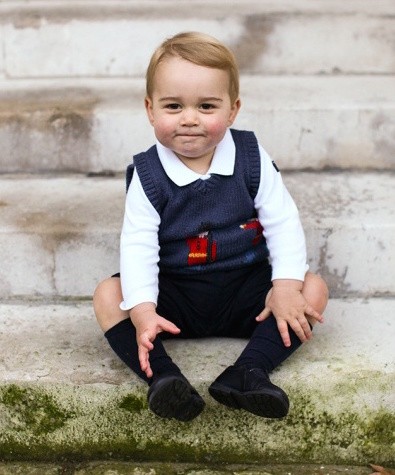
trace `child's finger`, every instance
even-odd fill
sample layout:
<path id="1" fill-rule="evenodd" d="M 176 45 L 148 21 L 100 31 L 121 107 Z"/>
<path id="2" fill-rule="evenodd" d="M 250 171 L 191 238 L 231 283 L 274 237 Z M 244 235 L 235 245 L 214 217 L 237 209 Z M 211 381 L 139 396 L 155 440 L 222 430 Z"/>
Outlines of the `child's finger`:
<path id="1" fill-rule="evenodd" d="M 150 378 L 153 376 L 153 373 L 149 364 L 148 365 L 148 366 L 146 370 L 145 371 L 147 377 Z"/>
<path id="2" fill-rule="evenodd" d="M 304 315 L 298 317 L 294 319 L 290 322 L 290 325 L 292 329 L 295 333 L 301 342 L 303 343 L 309 339 L 310 339 L 312 334 L 310 328 L 306 319 Z"/>
<path id="3" fill-rule="evenodd" d="M 147 352 L 152 350 L 154 346 L 147 332 L 144 332 L 140 337 L 139 347 L 141 344 L 145 349 L 146 347 Z"/>
<path id="4" fill-rule="evenodd" d="M 256 321 L 260 321 L 259 322 L 263 321 L 271 315 L 271 309 L 267 307 L 265 307 L 263 311 L 256 317 Z"/>
<path id="5" fill-rule="evenodd" d="M 291 342 L 288 330 L 288 325 L 286 321 L 280 321 L 277 323 L 278 329 L 279 331 L 284 344 L 286 347 L 290 347 L 291 346 Z"/>
<path id="6" fill-rule="evenodd" d="M 296 318 L 290 321 L 289 324 L 290 326 L 302 343 L 306 342 L 306 341 L 311 339 L 313 334 L 312 333 L 310 326 L 307 319 L 306 319 L 305 315 L 301 315 Z"/>
<path id="7" fill-rule="evenodd" d="M 324 319 L 323 316 L 312 307 L 309 305 L 308 305 L 304 313 L 309 316 L 313 318 L 318 321 L 318 322 L 323 323 Z"/>
<path id="8" fill-rule="evenodd" d="M 149 354 L 148 350 L 144 347 L 143 346 L 139 346 L 138 351 L 140 366 L 143 372 L 145 372 L 148 378 L 152 377 L 152 371 L 149 362 Z"/>
<path id="9" fill-rule="evenodd" d="M 298 321 L 304 335 L 304 339 L 300 338 L 302 342 L 303 342 L 312 338 L 312 332 L 309 324 L 308 321 L 304 315 L 302 319 L 301 317 Z"/>
<path id="10" fill-rule="evenodd" d="M 166 332 L 174 334 L 178 334 L 181 331 L 176 325 L 169 321 L 164 319 L 160 326 L 160 330 Z"/>

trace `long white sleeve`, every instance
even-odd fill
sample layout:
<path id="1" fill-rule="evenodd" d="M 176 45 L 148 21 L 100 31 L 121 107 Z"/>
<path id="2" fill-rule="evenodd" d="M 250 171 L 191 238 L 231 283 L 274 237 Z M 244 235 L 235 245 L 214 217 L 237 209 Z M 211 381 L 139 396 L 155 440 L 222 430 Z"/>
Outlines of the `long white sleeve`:
<path id="1" fill-rule="evenodd" d="M 120 246 L 120 266 L 123 301 L 119 307 L 123 310 L 128 310 L 140 303 L 147 302 L 157 303 L 158 289 L 158 270 L 159 253 L 158 232 L 160 221 L 160 216 L 145 195 L 136 168 L 126 197 L 125 210 Z"/>
<path id="2" fill-rule="evenodd" d="M 282 180 L 281 174 L 275 168 L 271 159 L 264 149 L 260 146 L 261 164 L 261 181 L 255 201 L 255 206 L 258 213 L 258 218 L 264 229 L 263 233 L 266 239 L 270 255 L 270 259 L 273 270 L 272 279 L 294 279 L 303 281 L 308 267 L 306 261 L 306 248 L 304 232 L 299 217 L 297 208 Z"/>

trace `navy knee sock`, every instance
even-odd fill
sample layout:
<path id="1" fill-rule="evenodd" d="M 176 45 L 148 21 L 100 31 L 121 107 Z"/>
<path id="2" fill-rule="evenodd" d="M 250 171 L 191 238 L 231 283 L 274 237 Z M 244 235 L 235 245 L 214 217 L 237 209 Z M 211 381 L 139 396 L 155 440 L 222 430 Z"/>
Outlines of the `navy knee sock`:
<path id="1" fill-rule="evenodd" d="M 150 384 L 155 376 L 162 374 L 180 374 L 180 370 L 167 353 L 161 340 L 158 336 L 153 343 L 154 347 L 149 354 L 149 360 L 153 374 L 153 378 L 148 378 L 141 369 L 138 357 L 138 348 L 136 340 L 136 335 L 135 328 L 129 318 L 118 323 L 107 331 L 104 335 L 107 339 L 112 349 L 125 364 L 143 380 Z"/>
<path id="2" fill-rule="evenodd" d="M 272 315 L 265 320 L 257 325 L 249 342 L 235 363 L 235 366 L 246 366 L 250 368 L 261 368 L 265 370 L 269 373 L 293 353 L 296 349 L 300 347 L 302 343 L 293 330 L 289 326 L 289 331 L 291 342 L 291 347 L 285 347 L 276 323 L 275 317 Z"/>

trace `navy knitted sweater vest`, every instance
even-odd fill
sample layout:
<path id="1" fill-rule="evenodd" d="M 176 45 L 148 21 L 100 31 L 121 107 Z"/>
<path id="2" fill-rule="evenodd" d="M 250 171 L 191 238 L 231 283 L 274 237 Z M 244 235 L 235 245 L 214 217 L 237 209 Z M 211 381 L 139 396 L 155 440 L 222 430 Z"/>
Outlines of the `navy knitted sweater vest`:
<path id="1" fill-rule="evenodd" d="M 258 190 L 260 179 L 260 157 L 257 140 L 252 132 L 240 131 L 231 129 L 236 148 L 235 170 L 232 176 L 213 175 L 207 180 L 199 179 L 189 185 L 178 187 L 166 174 L 157 155 L 156 145 L 134 157 L 134 165 L 137 169 L 142 186 L 146 195 L 161 217 L 159 231 L 160 258 L 159 263 L 160 271 L 186 274 L 241 268 L 259 262 L 267 261 L 268 251 L 254 205 L 254 199 Z M 129 167 L 127 174 L 127 187 L 130 181 L 132 171 Z"/>

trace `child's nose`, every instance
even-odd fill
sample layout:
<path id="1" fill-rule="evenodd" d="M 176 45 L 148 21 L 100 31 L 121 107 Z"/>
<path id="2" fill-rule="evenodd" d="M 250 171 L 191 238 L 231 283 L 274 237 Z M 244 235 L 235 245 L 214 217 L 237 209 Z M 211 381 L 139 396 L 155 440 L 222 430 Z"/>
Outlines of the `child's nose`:
<path id="1" fill-rule="evenodd" d="M 190 126 L 197 125 L 198 123 L 198 115 L 196 110 L 191 108 L 185 108 L 183 112 L 181 120 L 182 125 Z"/>

